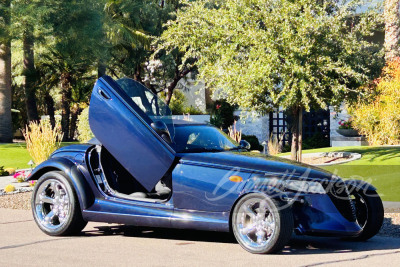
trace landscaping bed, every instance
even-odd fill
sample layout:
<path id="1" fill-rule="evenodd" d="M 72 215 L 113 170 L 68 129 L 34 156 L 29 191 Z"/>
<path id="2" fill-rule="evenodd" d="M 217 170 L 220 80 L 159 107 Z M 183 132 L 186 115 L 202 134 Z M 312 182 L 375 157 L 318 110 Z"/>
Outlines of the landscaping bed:
<path id="1" fill-rule="evenodd" d="M 360 159 L 361 158 L 361 154 L 357 153 L 345 152 L 321 152 L 323 153 L 317 152 L 319 153 L 306 153 L 302 155 L 302 163 L 303 163 L 316 166 L 325 166 L 337 164 L 345 163 Z M 290 155 L 285 155 L 281 157 L 287 158 L 290 158 Z"/>
<path id="2" fill-rule="evenodd" d="M 334 173 L 343 178 L 360 179 L 370 183 L 376 187 L 381 197 L 384 201 L 396 201 L 400 202 L 400 146 L 379 146 L 375 147 L 331 147 L 318 149 L 306 150 L 302 151 L 304 159 L 308 153 L 341 152 L 348 152 L 362 154 L 360 159 L 345 163 L 319 167 L 323 169 Z M 285 153 L 278 156 L 287 156 L 291 153 Z"/>

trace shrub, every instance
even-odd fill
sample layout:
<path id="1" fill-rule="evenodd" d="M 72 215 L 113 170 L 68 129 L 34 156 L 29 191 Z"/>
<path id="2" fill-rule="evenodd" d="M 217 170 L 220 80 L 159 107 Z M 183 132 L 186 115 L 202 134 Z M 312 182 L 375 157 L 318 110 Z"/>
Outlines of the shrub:
<path id="1" fill-rule="evenodd" d="M 10 174 L 6 169 L 5 171 L 4 166 L 0 166 L 0 176 L 7 176 Z"/>
<path id="2" fill-rule="evenodd" d="M 246 141 L 250 143 L 252 151 L 253 150 L 257 150 L 262 151 L 263 149 L 263 147 L 259 142 L 258 138 L 254 135 L 246 135 L 242 134 L 242 138 L 241 139 Z"/>
<path id="3" fill-rule="evenodd" d="M 94 134 L 92 132 L 90 128 L 89 121 L 89 107 L 88 107 L 84 109 L 83 110 L 79 116 L 78 119 L 77 127 L 78 131 L 78 140 L 83 143 L 88 141 L 93 138 L 94 138 Z"/>
<path id="4" fill-rule="evenodd" d="M 35 164 L 39 164 L 47 159 L 51 154 L 55 150 L 60 147 L 60 143 L 62 139 L 63 135 L 59 124 L 56 125 L 56 127 L 52 128 L 49 120 L 42 120 L 39 122 L 31 122 L 27 125 L 25 130 L 23 132 L 26 141 L 26 145 L 27 149 Z"/>
<path id="5" fill-rule="evenodd" d="M 329 147 L 330 145 L 330 141 L 328 138 L 324 137 L 323 133 L 319 132 L 316 132 L 310 137 L 304 139 L 302 145 L 304 150 L 305 149 L 314 149 L 318 148 Z"/>
<path id="6" fill-rule="evenodd" d="M 170 102 L 169 107 L 173 115 L 182 115 L 184 112 L 185 114 L 184 110 L 186 99 L 186 98 L 183 93 L 178 90 L 174 90 L 174 92 Z"/>
<path id="7" fill-rule="evenodd" d="M 7 194 L 8 193 L 12 192 L 16 190 L 15 186 L 14 186 L 10 184 L 8 185 L 4 188 L 4 190 Z"/>
<path id="8" fill-rule="evenodd" d="M 236 121 L 234 121 L 233 125 L 228 127 L 229 135 L 230 137 L 238 143 L 241 141 L 242 137 L 242 130 L 238 131 L 236 127 Z"/>
<path id="9" fill-rule="evenodd" d="M 283 144 L 283 138 L 285 133 L 283 133 L 278 136 L 271 134 L 271 135 L 268 142 L 268 151 L 269 155 L 273 155 L 274 156 L 282 152 Z"/>
<path id="10" fill-rule="evenodd" d="M 210 123 L 218 128 L 228 129 L 228 127 L 232 125 L 235 121 L 234 114 L 235 107 L 231 105 L 225 100 L 217 100 L 214 104 L 212 110 L 210 119 Z"/>
<path id="11" fill-rule="evenodd" d="M 184 114 L 199 115 L 203 114 L 203 112 L 197 108 L 192 106 L 188 106 L 187 104 L 187 100 L 185 96 L 182 92 L 178 90 L 174 90 L 174 92 L 169 105 L 170 110 L 173 115 L 180 115 Z"/>
<path id="12" fill-rule="evenodd" d="M 386 65 L 383 70 L 381 77 L 374 82 L 375 83 L 367 89 L 371 96 L 365 99 L 360 99 L 357 106 L 353 108 L 349 108 L 349 111 L 353 117 L 352 120 L 353 127 L 358 130 L 360 134 L 365 135 L 371 145 L 393 145 L 400 144 L 400 62 L 400 58 L 397 58 Z"/>
<path id="13" fill-rule="evenodd" d="M 21 170 L 23 171 L 20 171 L 16 172 L 13 176 L 14 180 L 15 178 L 17 182 L 20 183 L 24 182 L 28 175 L 24 172 L 26 171 Z"/>
<path id="14" fill-rule="evenodd" d="M 5 171 L 9 173 L 9 175 L 14 175 L 16 170 L 14 169 L 16 168 L 4 168 Z"/>

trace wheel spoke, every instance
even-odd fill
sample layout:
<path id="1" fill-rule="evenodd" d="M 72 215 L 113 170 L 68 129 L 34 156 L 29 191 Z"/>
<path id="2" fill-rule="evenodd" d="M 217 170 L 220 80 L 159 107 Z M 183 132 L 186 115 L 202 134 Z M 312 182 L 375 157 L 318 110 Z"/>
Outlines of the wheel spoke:
<path id="1" fill-rule="evenodd" d="M 270 236 L 274 231 L 275 227 L 275 223 L 271 214 L 269 214 L 265 220 L 263 222 L 263 227 L 266 231 L 267 235 Z"/>
<path id="2" fill-rule="evenodd" d="M 54 204 L 55 200 L 54 199 L 50 197 L 45 195 L 45 196 L 40 195 L 39 197 L 40 201 L 45 202 L 43 203 Z"/>
<path id="3" fill-rule="evenodd" d="M 265 232 L 260 230 L 256 232 L 257 242 L 259 244 L 261 244 L 264 240 L 265 236 Z"/>
<path id="4" fill-rule="evenodd" d="M 256 214 L 249 206 L 245 205 L 243 206 L 244 212 L 245 214 L 249 216 L 254 220 L 256 218 Z"/>
<path id="5" fill-rule="evenodd" d="M 47 224 L 52 224 L 54 217 L 56 216 L 54 212 L 52 211 L 50 211 L 44 218 L 44 223 Z"/>
<path id="6" fill-rule="evenodd" d="M 62 194 L 61 190 L 62 190 L 59 185 L 56 185 L 54 188 L 55 198 L 56 196 L 59 200 L 61 198 L 61 194 Z"/>
<path id="7" fill-rule="evenodd" d="M 255 224 L 251 224 L 245 227 L 240 230 L 242 234 L 247 235 L 255 231 L 256 229 L 256 228 Z"/>
<path id="8" fill-rule="evenodd" d="M 261 218 L 265 218 L 266 213 L 267 209 L 267 204 L 265 200 L 262 200 L 260 203 L 259 209 L 258 210 L 258 214 Z"/>

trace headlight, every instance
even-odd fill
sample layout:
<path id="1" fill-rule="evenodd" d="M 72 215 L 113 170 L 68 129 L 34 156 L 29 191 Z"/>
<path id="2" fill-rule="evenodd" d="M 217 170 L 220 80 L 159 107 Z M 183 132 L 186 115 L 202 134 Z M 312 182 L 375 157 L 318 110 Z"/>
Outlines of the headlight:
<path id="1" fill-rule="evenodd" d="M 325 190 L 320 183 L 311 181 L 301 181 L 293 180 L 289 180 L 285 182 L 285 187 L 290 190 L 301 192 L 319 194 L 326 194 Z"/>

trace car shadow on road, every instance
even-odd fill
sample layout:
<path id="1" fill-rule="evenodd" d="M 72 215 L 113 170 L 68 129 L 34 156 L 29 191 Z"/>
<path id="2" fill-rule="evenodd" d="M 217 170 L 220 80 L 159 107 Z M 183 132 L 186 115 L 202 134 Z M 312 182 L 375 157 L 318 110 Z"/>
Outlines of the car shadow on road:
<path id="1" fill-rule="evenodd" d="M 400 249 L 400 238 L 394 238 L 378 236 L 364 242 L 355 242 L 333 237 L 322 237 L 300 236 L 294 235 L 289 243 L 279 254 L 288 255 L 311 254 L 334 253 L 363 252 L 385 250 L 396 250 Z M 229 243 L 237 243 L 232 233 L 211 232 L 190 230 L 141 227 L 118 225 L 116 226 L 108 226 L 94 227 L 98 230 L 83 232 L 87 236 L 110 235 L 119 235 L 128 237 L 162 239 L 177 240 L 176 245 L 192 245 L 198 242 Z"/>

